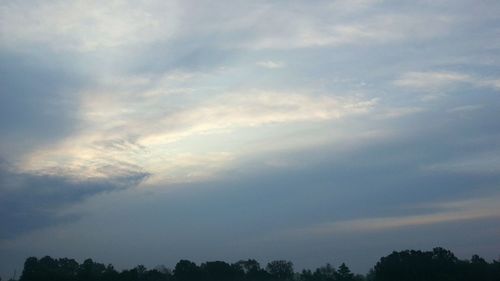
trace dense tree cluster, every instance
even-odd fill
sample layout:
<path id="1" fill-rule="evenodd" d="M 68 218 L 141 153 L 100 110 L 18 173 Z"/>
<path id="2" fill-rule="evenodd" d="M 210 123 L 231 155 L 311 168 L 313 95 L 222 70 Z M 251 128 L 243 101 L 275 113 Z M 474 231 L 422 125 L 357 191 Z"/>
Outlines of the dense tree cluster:
<path id="1" fill-rule="evenodd" d="M 441 248 L 436 248 L 431 251 L 420 251 L 408 250 L 399 252 L 395 252 L 383 258 L 376 264 L 372 273 L 375 281 L 391 281 L 414 280 L 439 281 L 500 281 L 500 261 L 494 261 L 490 264 L 475 254 L 470 260 L 459 260 L 451 251 Z"/>
<path id="2" fill-rule="evenodd" d="M 74 260 L 65 258 L 55 259 L 47 256 L 40 259 L 33 257 L 28 258 L 25 262 L 23 271 L 19 281 L 364 281 L 460 281 L 500 281 L 500 261 L 489 263 L 475 254 L 471 260 L 458 260 L 451 251 L 440 248 L 436 248 L 431 251 L 418 251 L 410 250 L 395 252 L 381 259 L 370 272 L 365 276 L 353 274 L 347 265 L 343 263 L 337 268 L 329 264 L 318 268 L 313 271 L 307 269 L 295 273 L 292 262 L 283 260 L 270 261 L 263 269 L 256 260 L 242 260 L 231 264 L 221 261 L 204 262 L 200 265 L 188 260 L 180 260 L 172 271 L 162 266 L 151 270 L 141 265 L 131 269 L 118 271 L 111 265 L 106 265 L 87 259 L 81 264 Z"/>

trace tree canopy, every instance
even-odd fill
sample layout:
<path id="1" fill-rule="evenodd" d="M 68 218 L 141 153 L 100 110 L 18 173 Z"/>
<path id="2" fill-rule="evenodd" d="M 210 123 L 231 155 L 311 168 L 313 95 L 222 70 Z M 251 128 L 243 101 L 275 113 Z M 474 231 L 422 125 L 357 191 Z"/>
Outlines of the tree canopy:
<path id="1" fill-rule="evenodd" d="M 336 268 L 329 263 L 314 270 L 306 269 L 295 273 L 292 261 L 282 260 L 271 261 L 263 268 L 255 259 L 241 260 L 231 264 L 223 261 L 209 261 L 198 265 L 194 262 L 187 260 L 181 260 L 177 263 L 172 271 L 162 266 L 151 269 L 147 269 L 144 265 L 139 265 L 134 268 L 118 271 L 110 264 L 106 265 L 87 259 L 80 263 L 73 259 L 63 258 L 55 259 L 49 256 L 40 258 L 34 257 L 27 258 L 19 281 L 360 281 L 364 280 L 369 281 L 500 281 L 500 261 L 494 261 L 490 263 L 475 254 L 470 260 L 460 260 L 451 251 L 441 248 L 436 248 L 431 251 L 423 251 L 409 250 L 394 252 L 380 259 L 373 268 L 366 276 L 354 274 L 344 262 Z"/>

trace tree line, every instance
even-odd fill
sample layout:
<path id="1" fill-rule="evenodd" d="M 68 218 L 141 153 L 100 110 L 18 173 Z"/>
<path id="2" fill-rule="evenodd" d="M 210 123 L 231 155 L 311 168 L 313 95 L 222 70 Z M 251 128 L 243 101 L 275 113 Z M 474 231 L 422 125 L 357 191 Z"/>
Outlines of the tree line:
<path id="1" fill-rule="evenodd" d="M 292 262 L 284 260 L 271 261 L 263 268 L 255 259 L 243 260 L 231 264 L 221 261 L 213 261 L 197 264 L 188 260 L 180 260 L 175 266 L 173 270 L 160 266 L 149 270 L 140 264 L 134 268 L 118 271 L 111 264 L 105 265 L 89 259 L 80 264 L 73 259 L 63 258 L 56 259 L 46 256 L 39 259 L 35 257 L 30 257 L 26 259 L 22 273 L 18 281 L 500 281 L 500 261 L 488 262 L 475 254 L 470 260 L 460 260 L 451 251 L 441 248 L 435 248 L 431 251 L 421 251 L 409 250 L 394 252 L 380 259 L 367 275 L 360 275 L 352 273 L 348 266 L 344 263 L 337 267 L 327 264 L 313 270 L 305 269 L 299 272 L 295 271 Z"/>

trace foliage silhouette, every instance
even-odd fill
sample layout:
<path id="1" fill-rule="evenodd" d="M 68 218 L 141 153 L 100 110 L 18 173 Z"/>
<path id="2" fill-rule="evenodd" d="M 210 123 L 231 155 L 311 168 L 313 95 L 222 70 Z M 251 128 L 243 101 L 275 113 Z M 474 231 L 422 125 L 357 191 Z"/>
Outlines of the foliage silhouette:
<path id="1" fill-rule="evenodd" d="M 496 261 L 490 264 L 480 258 L 475 254 L 470 261 L 463 261 L 454 256 L 452 252 L 442 248 L 435 248 L 431 251 L 424 252 L 420 251 L 409 250 L 398 252 L 394 252 L 386 257 L 381 258 L 374 268 L 373 276 L 375 281 L 411 281 L 415 280 L 438 281 L 475 281 L 500 281 L 500 270 L 499 263 Z"/>
<path id="2" fill-rule="evenodd" d="M 223 261 L 211 261 L 203 263 L 199 266 L 194 262 L 187 260 L 180 260 L 175 266 L 173 272 L 164 267 L 158 267 L 154 269 L 147 269 L 144 265 L 139 265 L 134 268 L 118 271 L 110 264 L 106 266 L 89 259 L 80 264 L 73 259 L 64 258 L 56 259 L 46 256 L 39 259 L 35 257 L 26 258 L 23 271 L 19 281 L 363 281 L 491 281 L 500 281 L 500 261 L 494 261 L 490 263 L 475 254 L 470 260 L 460 260 L 452 252 L 442 248 L 436 248 L 431 251 L 423 251 L 407 250 L 393 253 L 380 259 L 373 268 L 366 276 L 353 274 L 347 265 L 343 262 L 337 269 L 329 263 L 312 271 L 306 268 L 299 273 L 294 272 L 293 263 L 285 260 L 277 260 L 269 262 L 264 270 L 254 259 L 243 260 L 230 264 Z"/>
<path id="3" fill-rule="evenodd" d="M 292 280 L 294 275 L 293 264 L 292 262 L 284 260 L 277 260 L 275 261 L 269 262 L 266 267 L 267 272 L 271 275 L 273 281 L 274 280 L 285 281 Z"/>
<path id="4" fill-rule="evenodd" d="M 350 270 L 345 264 L 346 263 L 342 263 L 339 267 L 338 271 L 337 272 L 337 276 L 336 280 L 339 281 L 354 281 L 354 275 Z"/>

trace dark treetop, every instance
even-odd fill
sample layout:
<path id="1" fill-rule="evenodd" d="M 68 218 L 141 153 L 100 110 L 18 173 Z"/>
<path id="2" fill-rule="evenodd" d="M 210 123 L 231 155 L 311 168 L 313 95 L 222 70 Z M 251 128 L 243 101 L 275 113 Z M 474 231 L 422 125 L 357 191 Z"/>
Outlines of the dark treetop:
<path id="1" fill-rule="evenodd" d="M 231 264 L 221 261 L 206 262 L 199 265 L 188 260 L 180 260 L 172 271 L 162 266 L 153 269 L 148 269 L 141 265 L 134 268 L 118 271 L 110 264 L 106 266 L 89 259 L 80 264 L 73 259 L 64 258 L 54 259 L 48 256 L 42 258 L 30 257 L 26 259 L 23 271 L 19 281 L 167 281 L 363 281 L 465 281 L 500 281 L 500 262 L 494 260 L 491 264 L 475 254 L 470 260 L 460 260 L 451 252 L 442 248 L 436 248 L 431 251 L 421 251 L 409 250 L 398 252 L 394 252 L 387 256 L 381 258 L 366 276 L 353 274 L 347 265 L 343 263 L 337 268 L 327 264 L 314 270 L 306 269 L 295 273 L 292 262 L 283 260 L 270 261 L 263 269 L 257 261 L 252 259 L 239 261 Z"/>

